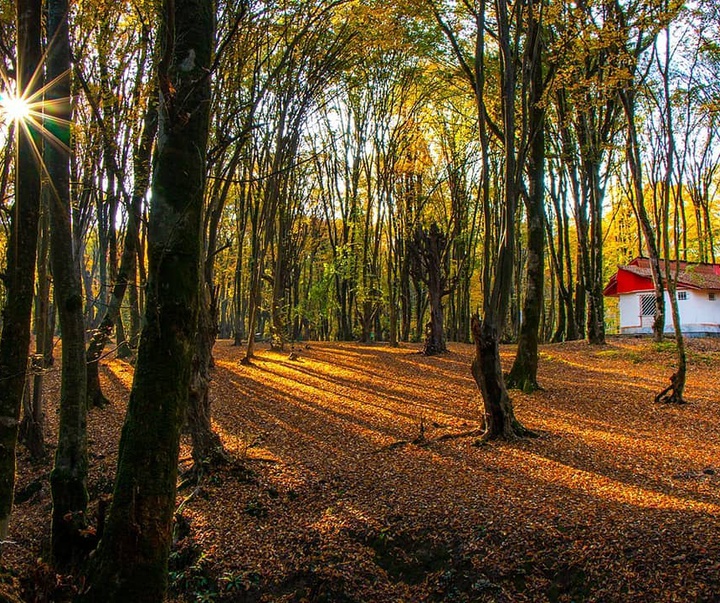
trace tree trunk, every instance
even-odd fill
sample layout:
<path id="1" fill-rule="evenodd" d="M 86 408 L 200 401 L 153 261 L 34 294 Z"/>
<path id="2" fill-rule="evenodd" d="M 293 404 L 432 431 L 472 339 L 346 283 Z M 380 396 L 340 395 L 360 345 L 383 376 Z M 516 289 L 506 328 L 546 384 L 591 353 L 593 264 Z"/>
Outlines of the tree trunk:
<path id="1" fill-rule="evenodd" d="M 255 332 L 257 325 L 258 314 L 261 306 L 261 300 L 262 274 L 264 270 L 262 255 L 254 253 L 251 262 L 251 273 L 250 282 L 247 333 L 247 343 L 245 355 L 241 361 L 242 364 L 249 364 L 254 356 L 255 343 Z"/>
<path id="2" fill-rule="evenodd" d="M 416 281 L 424 283 L 427 288 L 427 298 L 430 308 L 430 320 L 424 327 L 425 342 L 422 354 L 431 355 L 446 352 L 446 339 L 444 329 L 444 315 L 442 303 L 442 298 L 450 292 L 446 287 L 448 280 L 448 255 L 447 234 L 441 230 L 434 221 L 427 230 L 419 226 L 415 229 L 413 244 L 411 248 L 412 256 L 411 272 Z M 418 331 L 422 323 L 418 322 Z M 418 319 L 421 313 L 418 309 Z"/>
<path id="3" fill-rule="evenodd" d="M 212 351 L 218 334 L 218 301 L 220 286 L 214 284 L 215 272 L 214 267 L 218 249 L 218 238 L 219 226 L 227 199 L 229 195 L 232 179 L 228 178 L 224 182 L 217 180 L 203 221 L 204 249 L 202 278 L 199 284 L 198 320 L 195 352 L 193 356 L 188 411 L 188 420 L 192 441 L 193 472 L 195 477 L 199 477 L 202 471 L 210 466 L 227 460 L 227 456 L 219 436 L 212 430 L 209 385 L 211 380 L 210 371 L 213 365 Z M 243 145 L 239 142 L 225 171 L 228 174 L 235 174 L 240 158 Z"/>
<path id="4" fill-rule="evenodd" d="M 528 393 L 539 388 L 537 380 L 539 335 L 540 320 L 544 302 L 543 290 L 545 277 L 544 270 L 544 248 L 543 217 L 536 214 L 537 208 L 528 214 L 528 241 L 527 276 L 525 288 L 525 298 L 523 306 L 522 321 L 519 334 L 517 350 L 514 362 L 507 379 L 507 387 L 516 388 Z"/>
<path id="5" fill-rule="evenodd" d="M 236 228 L 237 236 L 237 253 L 234 272 L 233 286 L 233 303 L 232 307 L 233 315 L 233 332 L 234 346 L 241 346 L 245 333 L 245 319 L 244 312 L 245 300 L 243 294 L 243 258 L 244 244 L 248 212 L 246 207 L 247 191 L 247 185 L 241 184 L 239 191 L 239 198 L 236 203 L 235 211 L 237 216 L 237 224 Z M 247 178 L 247 166 L 243 166 L 243 180 Z"/>
<path id="6" fill-rule="evenodd" d="M 429 333 L 426 333 L 426 339 L 423 352 L 427 355 L 442 353 L 447 351 L 444 327 L 444 314 L 442 300 L 447 293 L 446 286 L 448 282 L 448 267 L 445 259 L 447 252 L 447 237 L 434 223 L 429 230 L 428 247 L 428 293 L 430 309 Z"/>
<path id="7" fill-rule="evenodd" d="M 276 255 L 273 272 L 271 311 L 271 349 L 277 351 L 283 352 L 287 331 L 287 326 L 284 319 L 284 308 L 287 302 L 285 298 L 286 288 L 285 290 L 287 263 L 285 257 L 285 247 L 287 242 L 282 240 L 282 226 L 280 228 L 280 235 L 281 239 L 276 250 Z M 282 224 L 283 219 L 279 220 Z"/>
<path id="8" fill-rule="evenodd" d="M 400 256 L 399 296 L 400 300 L 400 340 L 406 342 L 410 341 L 410 336 L 412 324 L 412 308 L 410 282 L 409 265 L 408 257 L 406 247 L 403 243 L 401 238 L 397 238 L 400 244 L 398 245 Z"/>
<path id="9" fill-rule="evenodd" d="M 670 86 L 671 26 L 666 25 L 665 63 L 661 70 L 664 95 L 664 105 L 666 158 L 665 159 L 666 171 L 662 187 L 662 204 L 661 213 L 662 217 L 661 238 L 666 260 L 671 256 L 670 231 L 669 224 L 675 169 L 676 146 L 674 131 L 673 109 Z M 677 262 L 674 274 L 669 261 L 665 262 L 665 277 L 671 305 L 677 352 L 678 368 L 671 378 L 671 392 L 663 401 L 680 404 L 684 403 L 684 392 L 687 374 L 687 357 L 677 296 L 677 272 L 680 268 L 679 259 L 679 226 L 676 219 L 674 227 L 674 246 L 673 251 Z M 676 216 L 682 203 L 682 190 L 679 184 L 675 198 L 674 209 Z M 683 250 L 687 247 L 683 240 Z M 683 235 L 686 229 L 683 223 Z"/>
<path id="10" fill-rule="evenodd" d="M 517 351 L 514 363 L 508 377 L 507 385 L 528 392 L 538 389 L 537 375 L 538 363 L 539 328 L 544 302 L 545 260 L 545 188 L 544 184 L 545 172 L 545 111 L 541 103 L 544 88 L 543 79 L 542 44 L 540 40 L 540 28 L 531 3 L 530 26 L 527 43 L 530 50 L 530 82 L 529 115 L 530 127 L 529 188 L 526 206 L 527 214 L 527 253 L 525 298 Z"/>
<path id="11" fill-rule="evenodd" d="M 653 323 L 653 335 L 656 342 L 662 341 L 664 335 L 665 313 L 664 291 L 657 239 L 656 234 L 645 207 L 641 158 L 635 116 L 635 92 L 631 88 L 619 92 L 625 112 L 628 127 L 626 140 L 627 160 L 631 175 L 636 213 L 639 220 L 648 253 L 655 298 L 655 317 Z"/>
<path id="12" fill-rule="evenodd" d="M 209 384 L 211 380 L 212 351 L 216 335 L 216 305 L 215 296 L 209 292 L 207 287 L 203 287 L 198 308 L 198 327 L 192 365 L 192 373 L 187 414 L 192 443 L 193 470 L 196 476 L 213 464 L 227 460 L 224 448 L 218 435 L 212 430 L 209 391 Z"/>
<path id="13" fill-rule="evenodd" d="M 388 305 L 388 323 L 389 335 L 388 339 L 391 347 L 398 347 L 398 310 L 397 306 L 398 296 L 398 284 L 397 280 L 398 276 L 396 268 L 398 260 L 395 249 L 389 249 L 386 263 L 387 275 Z"/>
<path id="14" fill-rule="evenodd" d="M 137 349 L 140 336 L 141 326 L 141 318 L 140 297 L 138 293 L 139 287 L 137 269 L 132 275 L 129 283 L 128 300 L 130 319 L 128 339 L 129 347 L 133 350 Z"/>
<path id="15" fill-rule="evenodd" d="M 245 333 L 244 324 L 242 286 L 242 251 L 240 242 L 234 275 L 233 308 L 233 346 L 241 346 L 244 338 Z"/>
<path id="16" fill-rule="evenodd" d="M 119 311 L 115 321 L 116 349 L 116 357 L 119 359 L 127 359 L 132 357 L 132 351 L 129 344 L 129 341 L 125 332 L 125 328 L 122 316 Z"/>
<path id="17" fill-rule="evenodd" d="M 515 247 L 515 226 L 519 193 L 518 156 L 516 150 L 516 122 L 515 117 L 516 83 L 515 47 L 513 43 L 507 5 L 501 1 L 495 3 L 497 13 L 498 44 L 502 77 L 501 83 L 503 108 L 503 151 L 504 157 L 502 199 L 501 207 L 503 231 L 499 239 L 497 258 L 492 270 L 492 281 L 488 280 L 484 285 L 489 294 L 485 296 L 482 323 L 476 315 L 470 323 L 477 353 L 471 367 L 473 376 L 482 395 L 485 409 L 486 431 L 484 436 L 486 440 L 501 438 L 509 439 L 530 435 L 515 417 L 512 405 L 503 377 L 499 349 L 500 328 L 505 322 L 511 295 Z M 483 36 L 484 15 L 478 26 L 478 36 Z M 478 101 L 484 109 L 484 99 L 481 92 Z M 489 280 L 491 271 L 488 267 L 484 274 Z"/>
<path id="18" fill-rule="evenodd" d="M 50 302 L 51 277 L 49 271 L 49 218 L 47 214 L 47 208 L 46 199 L 42 199 L 37 264 L 37 291 L 35 299 L 34 319 L 35 323 L 35 353 L 32 359 L 33 384 L 32 389 L 32 396 L 25 411 L 20 429 L 20 437 L 34 460 L 44 459 L 46 452 L 44 438 L 44 403 L 43 396 L 44 370 L 50 364 L 45 363 L 45 354 L 48 347 L 48 343 L 52 343 L 53 334 L 51 328 L 50 313 L 51 309 Z"/>
<path id="19" fill-rule="evenodd" d="M 27 128 L 15 126 L 17 140 L 15 201 L 12 211 L 7 247 L 6 272 L 3 278 L 6 292 L 0 340 L 0 459 L 0 540 L 4 540 L 7 535 L 15 482 L 15 458 L 21 402 L 25 384 L 30 340 L 30 325 L 34 286 L 40 199 L 40 170 L 36 157 L 39 141 L 36 128 L 28 121 Z M 17 75 L 17 88 L 31 98 L 39 85 L 31 79 L 41 58 L 41 2 L 37 0 L 18 0 L 16 4 L 17 16 L 17 49 L 19 69 Z"/>
<path id="20" fill-rule="evenodd" d="M 105 603 L 161 603 L 167 587 L 167 567 L 176 494 L 177 467 L 180 433 L 187 407 L 192 357 L 196 337 L 201 248 L 201 230 L 210 103 L 210 78 L 214 33 L 214 6 L 210 0 L 176 0 L 164 18 L 160 39 L 166 41 L 165 54 L 159 66 L 161 96 L 160 129 L 152 188 L 148 234 L 148 280 L 145 322 L 140 344 L 136 371 L 121 439 L 113 500 L 84 600 Z"/>
<path id="21" fill-rule="evenodd" d="M 499 333 L 497 328 L 486 321 L 474 316 L 471 323 L 471 328 L 475 345 L 475 356 L 471 366 L 472 374 L 483 398 L 485 411 L 485 430 L 484 439 L 488 440 L 497 439 L 504 439 L 509 440 L 532 435 L 515 417 L 513 407 L 504 382 L 499 350 Z"/>
<path id="22" fill-rule="evenodd" d="M 685 404 L 684 396 L 687 374 L 687 355 L 685 350 L 684 337 L 681 326 L 681 320 L 675 284 L 669 266 L 666 270 L 668 286 L 668 292 L 670 297 L 677 351 L 678 367 L 676 371 L 670 378 L 671 385 L 656 396 L 654 401 L 677 404 Z"/>
<path id="23" fill-rule="evenodd" d="M 589 264 L 589 283 L 586 283 L 588 294 L 588 304 L 587 335 L 589 344 L 600 345 L 605 344 L 603 262 L 602 211 L 603 195 L 599 171 L 600 163 L 594 163 L 590 178 L 590 224 L 588 258 Z"/>
<path id="24" fill-rule="evenodd" d="M 447 349 L 443 326 L 444 318 L 442 302 L 442 291 L 438 290 L 437 286 L 430 286 L 428 290 L 430 310 L 430 321 L 426 324 L 425 341 L 423 349 L 423 354 L 429 356 L 439 354 L 447 351 Z"/>
<path id="25" fill-rule="evenodd" d="M 55 103 L 54 117 L 59 118 L 52 128 L 55 135 L 68 149 L 61 149 L 51 144 L 46 145 L 44 159 L 52 189 L 49 205 L 51 242 L 50 260 L 52 268 L 55 302 L 57 307 L 62 343 L 62 363 L 58 441 L 53 469 L 50 478 L 53 503 L 52 518 L 52 553 L 57 568 L 75 567 L 89 551 L 83 531 L 87 524 L 86 514 L 88 498 L 86 483 L 88 467 L 86 417 L 86 372 L 82 284 L 80 266 L 74 251 L 71 220 L 69 144 L 70 140 L 71 106 L 67 101 L 70 97 L 70 56 L 67 0 L 49 0 L 48 5 L 48 37 L 54 41 L 48 53 L 46 78 L 54 83 L 47 93 L 48 102 Z M 57 103 L 60 99 L 66 101 L 62 105 Z"/>

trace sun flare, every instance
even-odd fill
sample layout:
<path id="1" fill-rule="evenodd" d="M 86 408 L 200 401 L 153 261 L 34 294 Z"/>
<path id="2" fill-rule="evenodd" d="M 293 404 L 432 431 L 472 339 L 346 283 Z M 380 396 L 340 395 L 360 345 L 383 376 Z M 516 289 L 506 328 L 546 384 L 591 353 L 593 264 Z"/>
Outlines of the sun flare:
<path id="1" fill-rule="evenodd" d="M 6 136 L 6 132 L 13 126 L 17 132 L 23 132 L 31 144 L 38 161 L 42 162 L 42 153 L 37 143 L 41 137 L 56 148 L 64 152 L 70 152 L 66 141 L 59 138 L 55 133 L 70 128 L 69 120 L 57 116 L 73 101 L 69 98 L 54 98 L 48 99 L 49 92 L 57 83 L 60 79 L 67 76 L 69 72 L 65 72 L 39 88 L 31 85 L 22 91 L 15 88 L 15 82 L 11 82 L 0 66 L 0 77 L 3 81 L 0 85 L 0 139 Z M 32 77 L 32 82 L 36 80 L 37 74 Z"/>
<path id="2" fill-rule="evenodd" d="M 31 108 L 29 103 L 24 98 L 10 94 L 0 94 L 0 113 L 8 120 L 15 122 L 20 122 L 29 119 L 31 115 Z"/>

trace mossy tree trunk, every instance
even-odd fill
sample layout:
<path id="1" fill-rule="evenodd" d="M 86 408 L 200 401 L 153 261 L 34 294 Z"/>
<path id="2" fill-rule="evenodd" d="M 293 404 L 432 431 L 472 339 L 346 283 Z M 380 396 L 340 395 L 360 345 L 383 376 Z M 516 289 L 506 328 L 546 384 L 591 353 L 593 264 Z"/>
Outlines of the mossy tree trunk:
<path id="1" fill-rule="evenodd" d="M 167 4 L 160 39 L 165 41 L 164 55 L 159 66 L 160 96 L 159 116 L 160 125 L 152 187 L 148 233 L 148 276 L 145 319 L 139 349 L 135 376 L 120 444 L 118 466 L 112 504 L 83 600 L 106 603 L 161 603 L 167 589 L 167 566 L 176 493 L 177 467 L 180 433 L 186 413 L 196 332 L 201 250 L 201 223 L 204 194 L 210 98 L 210 79 L 214 34 L 214 3 L 210 0 L 178 0 Z"/>
<path id="2" fill-rule="evenodd" d="M 545 223 L 545 111 L 542 101 L 544 89 L 542 44 L 537 16 L 531 11 L 529 20 L 528 49 L 531 54 L 529 81 L 530 94 L 529 99 L 529 143 L 530 149 L 528 166 L 529 188 L 526 204 L 527 216 L 527 254 L 525 296 L 516 356 L 507 380 L 508 386 L 517 388 L 527 392 L 538 389 L 537 375 L 538 363 L 539 328 L 544 302 L 545 258 L 545 239 L 544 235 Z"/>
<path id="3" fill-rule="evenodd" d="M 79 261 L 73 251 L 70 193 L 70 125 L 72 118 L 70 99 L 70 56 L 67 0 L 48 0 L 48 36 L 52 41 L 48 53 L 46 78 L 54 83 L 47 93 L 47 99 L 55 104 L 54 115 L 61 119 L 46 122 L 46 127 L 67 147 L 63 149 L 56 145 L 46 144 L 44 158 L 51 189 L 49 200 L 50 230 L 50 259 L 53 275 L 54 297 L 58 312 L 62 343 L 62 364 L 58 442 L 51 479 L 53 505 L 52 518 L 52 554 L 57 566 L 63 568 L 77 564 L 87 550 L 80 531 L 87 525 L 86 514 L 88 498 L 86 487 L 87 468 L 86 391 L 86 373 L 82 285 Z"/>
<path id="4" fill-rule="evenodd" d="M 30 339 L 31 308 L 33 303 L 41 185 L 40 170 L 36 157 L 39 141 L 36 130 L 29 121 L 26 126 L 17 127 L 15 133 L 17 140 L 15 201 L 11 213 L 10 229 L 7 244 L 5 272 L 3 276 L 6 293 L 0 341 L 0 539 L 4 539 L 7 533 L 15 482 L 15 457 L 20 409 L 26 377 Z M 18 88 L 31 95 L 40 85 L 38 80 L 32 78 L 41 57 L 41 2 L 37 0 L 18 0 L 16 4 L 17 16 L 17 52 L 19 68 L 16 75 Z"/>

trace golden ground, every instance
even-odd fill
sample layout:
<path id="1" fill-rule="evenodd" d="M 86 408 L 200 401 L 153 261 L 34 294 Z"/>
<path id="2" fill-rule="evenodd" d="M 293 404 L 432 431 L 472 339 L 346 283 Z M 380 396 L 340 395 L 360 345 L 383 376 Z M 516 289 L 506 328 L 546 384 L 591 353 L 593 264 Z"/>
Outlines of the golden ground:
<path id="1" fill-rule="evenodd" d="M 652 402 L 673 371 L 672 345 L 656 346 L 645 339 L 614 339 L 608 346 L 592 347 L 582 342 L 542 346 L 539 379 L 544 390 L 528 395 L 512 391 L 517 417 L 540 436 L 535 439 L 479 445 L 475 438 L 437 439 L 481 427 L 481 402 L 469 370 L 473 347 L 453 344 L 447 354 L 426 359 L 408 344 L 394 349 L 382 344 L 318 343 L 296 347 L 297 360 L 262 349 L 251 367 L 238 364 L 243 351 L 222 340 L 216 346 L 212 387 L 214 426 L 236 461 L 205 477 L 182 511 L 190 526 L 173 555 L 172 592 L 176 600 L 389 602 L 442 601 L 720 601 L 720 400 L 717 377 L 720 364 L 720 340 L 691 340 L 686 406 L 668 406 Z M 91 474 L 89 488 L 94 498 L 110 490 L 120 426 L 133 368 L 114 359 L 103 367 L 105 390 L 114 404 L 90 413 Z M 41 553 L 49 522 L 49 487 L 15 509 L 10 546 L 3 551 L 3 562 L 26 576 Z M 20 460 L 20 491 L 49 468 L 29 466 L 23 454 Z M 49 439 L 53 437 L 55 411 L 49 408 Z M 514 348 L 503 348 L 503 361 L 512 362 Z M 189 451 L 185 444 L 180 456 L 186 467 Z M 179 492 L 178 503 L 191 494 L 189 489 Z"/>

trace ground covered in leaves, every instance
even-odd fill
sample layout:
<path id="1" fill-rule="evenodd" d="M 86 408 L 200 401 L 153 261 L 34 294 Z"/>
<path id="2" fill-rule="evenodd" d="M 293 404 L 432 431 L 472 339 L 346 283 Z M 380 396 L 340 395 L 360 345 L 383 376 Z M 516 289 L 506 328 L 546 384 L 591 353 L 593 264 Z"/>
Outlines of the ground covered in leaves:
<path id="1" fill-rule="evenodd" d="M 296 358 L 262 349 L 250 367 L 238 364 L 243 351 L 222 340 L 216 344 L 212 391 L 215 426 L 233 460 L 178 493 L 182 509 L 171 560 L 172 601 L 479 602 L 591 601 L 720 602 L 720 397 L 717 377 L 720 364 L 720 340 L 691 340 L 686 406 L 655 404 L 654 395 L 666 386 L 674 364 L 673 343 L 656 345 L 645 339 L 614 339 L 603 348 L 580 342 L 542 347 L 538 393 L 512 392 L 518 418 L 540 436 L 534 439 L 480 444 L 475 437 L 447 437 L 482 427 L 481 402 L 469 370 L 473 347 L 453 344 L 447 354 L 424 358 L 409 344 L 394 349 L 382 344 L 316 343 L 295 347 Z M 50 505 L 48 478 L 50 464 L 31 465 L 21 451 L 17 504 L 2 561 L 25 587 L 25 601 L 48 600 L 48 593 L 77 588 L 68 577 L 55 577 L 40 560 L 47 547 Z M 111 492 L 117 445 L 133 367 L 118 360 L 107 360 L 102 378 L 112 406 L 89 414 L 91 473 L 89 488 L 95 509 L 98 498 Z M 48 401 L 57 399 L 57 375 L 50 372 Z M 49 402 L 49 442 L 54 438 L 56 414 Z M 184 445 L 180 464 L 189 467 L 189 449 Z M 503 361 L 511 363 L 514 348 L 503 348 Z"/>

